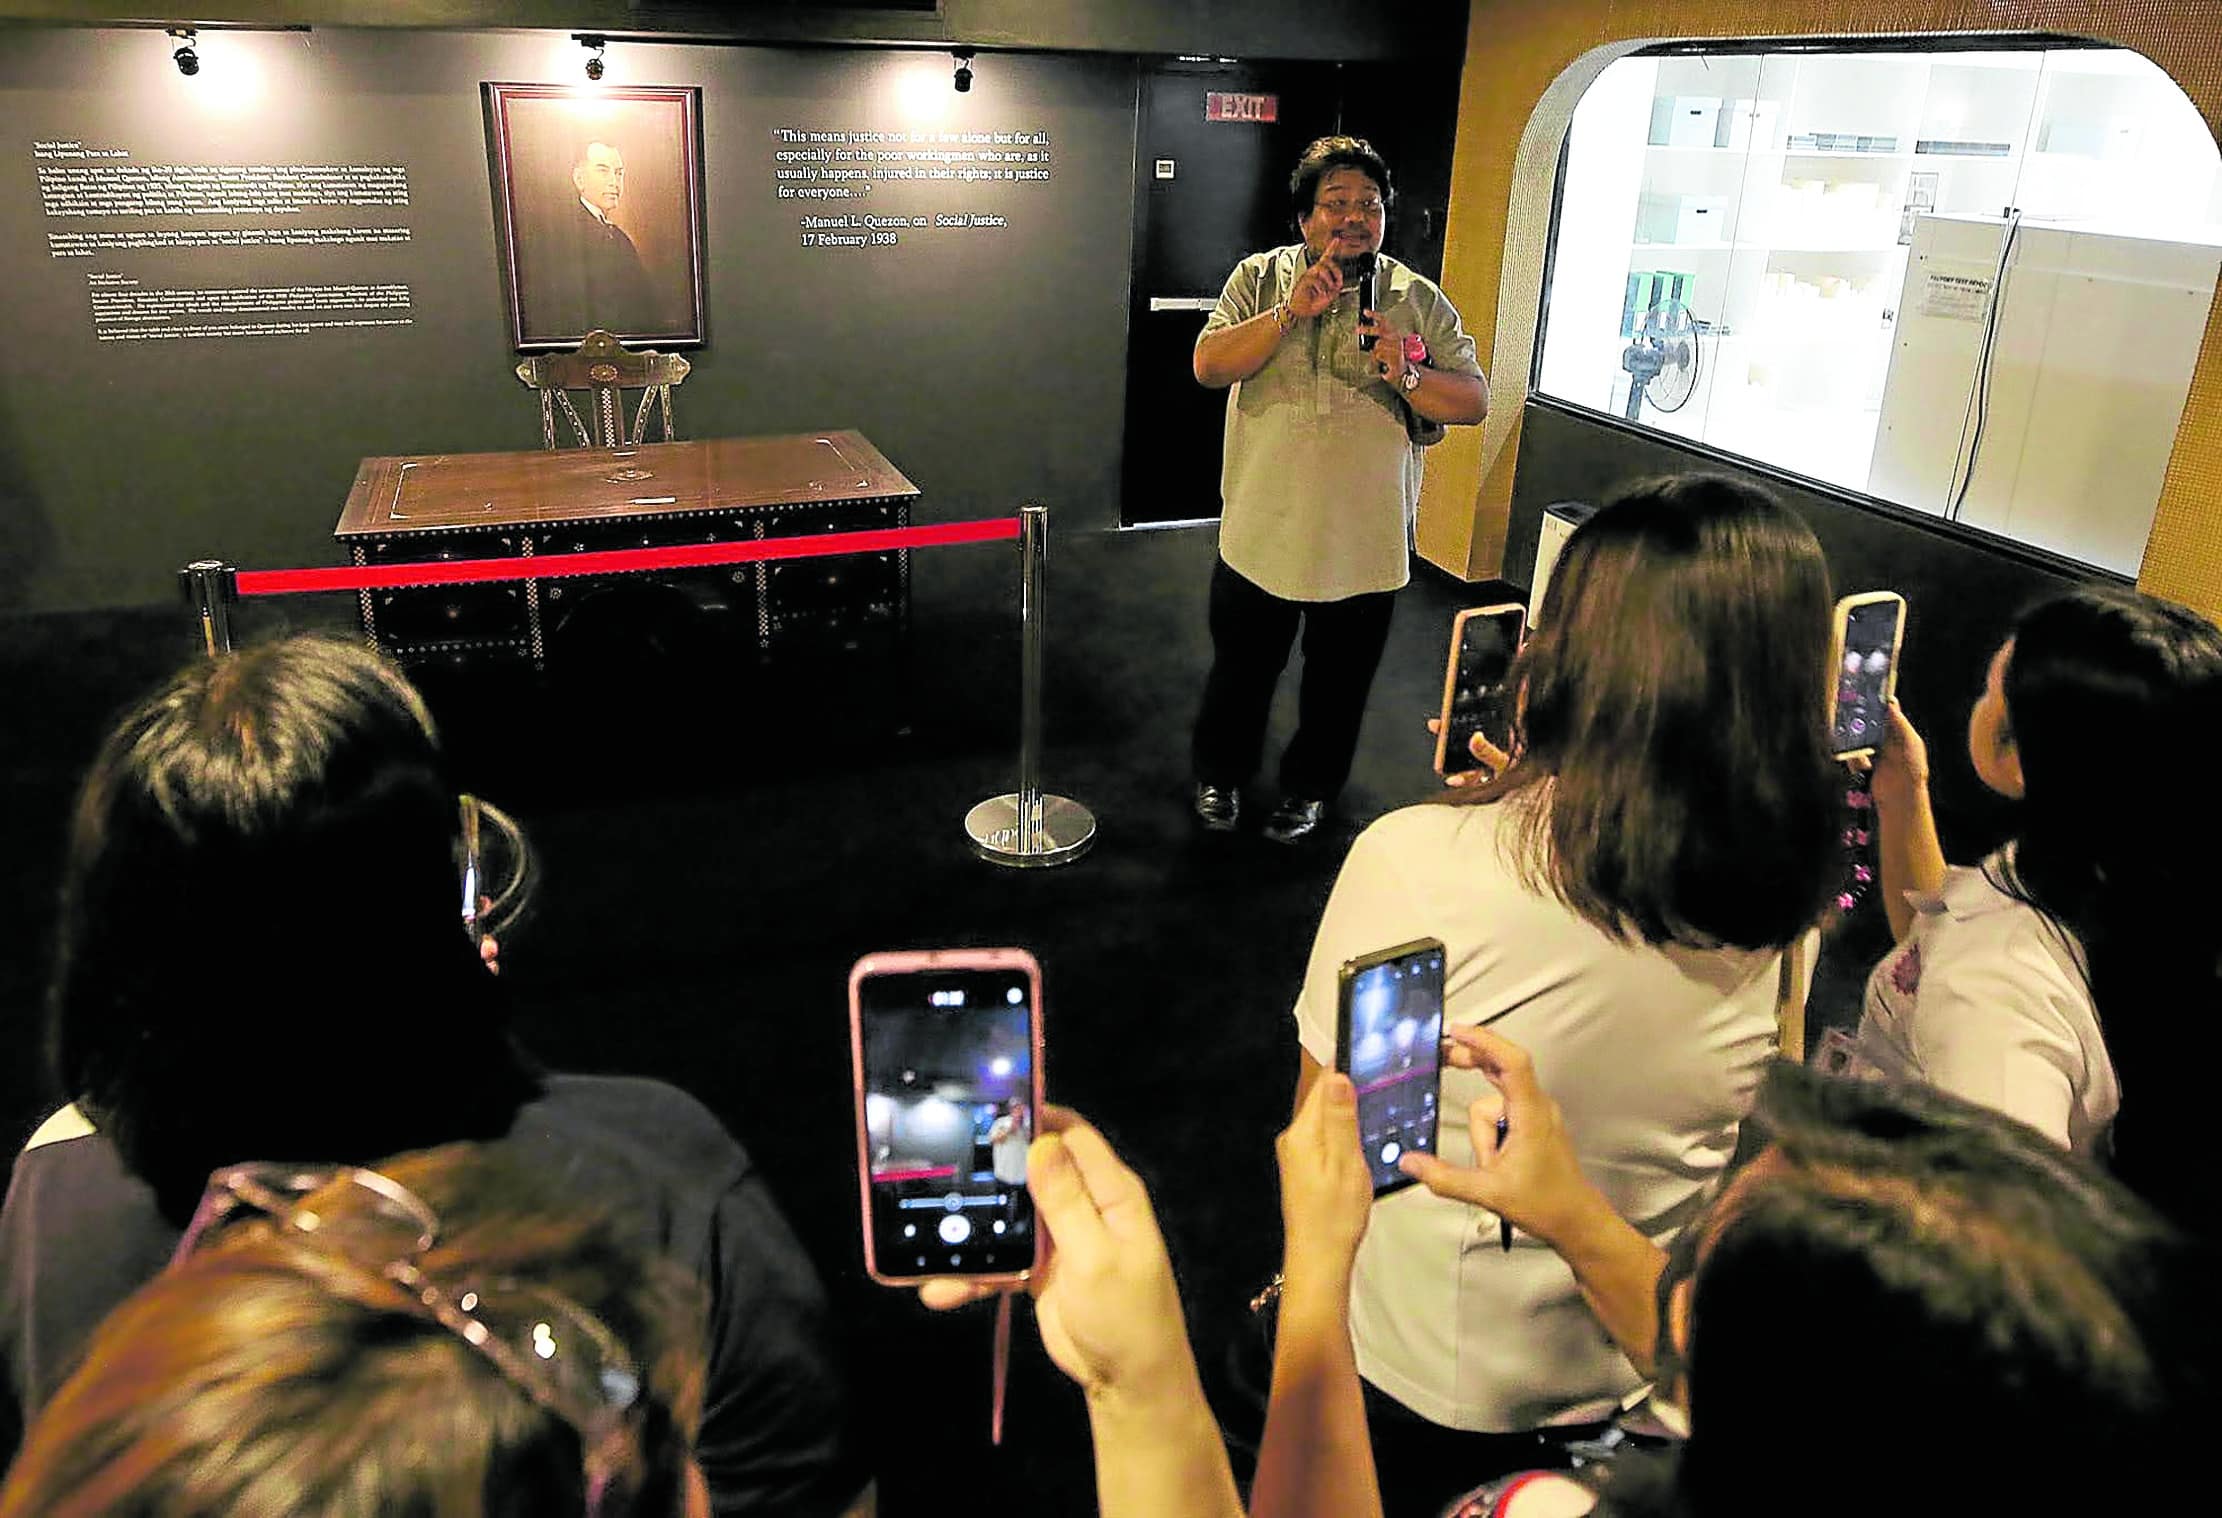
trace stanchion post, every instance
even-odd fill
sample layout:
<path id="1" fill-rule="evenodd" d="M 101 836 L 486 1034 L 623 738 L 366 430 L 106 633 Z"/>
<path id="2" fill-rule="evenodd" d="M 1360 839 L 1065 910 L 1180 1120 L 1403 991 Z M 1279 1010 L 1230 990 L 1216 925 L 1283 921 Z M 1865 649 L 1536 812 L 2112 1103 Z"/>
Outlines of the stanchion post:
<path id="1" fill-rule="evenodd" d="M 205 559 L 191 562 L 180 571 L 180 582 L 188 604 L 193 610 L 205 651 L 211 659 L 232 651 L 232 640 L 229 622 L 229 606 L 234 594 L 234 572 L 231 566 L 219 560 Z"/>
<path id="2" fill-rule="evenodd" d="M 1083 855 L 1094 842 L 1096 823 L 1090 809 L 1067 797 L 1043 794 L 1040 787 L 1041 710 L 1046 607 L 1048 509 L 1044 505 L 1026 504 L 1020 514 L 1021 711 L 1018 791 L 983 801 L 971 809 L 964 824 L 975 851 L 992 862 L 1025 868 L 1069 863 Z"/>
<path id="3" fill-rule="evenodd" d="M 1043 506 L 1030 504 L 1022 507 L 1020 518 L 1021 713 L 1018 788 L 1018 848 L 1022 854 L 1035 852 L 1041 824 L 1040 760 L 1042 655 L 1046 607 L 1043 600 L 1047 566 L 1047 511 Z"/>

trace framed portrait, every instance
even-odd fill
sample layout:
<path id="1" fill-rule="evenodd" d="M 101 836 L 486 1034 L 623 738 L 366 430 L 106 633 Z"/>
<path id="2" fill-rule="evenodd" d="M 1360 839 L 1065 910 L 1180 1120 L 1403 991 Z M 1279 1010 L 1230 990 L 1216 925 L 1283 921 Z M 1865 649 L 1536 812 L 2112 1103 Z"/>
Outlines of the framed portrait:
<path id="1" fill-rule="evenodd" d="M 626 342 L 675 347 L 705 342 L 701 90 L 697 88 L 489 83 L 482 85 L 500 261 L 515 346 L 527 351 L 575 346 L 590 329 L 607 329 Z"/>

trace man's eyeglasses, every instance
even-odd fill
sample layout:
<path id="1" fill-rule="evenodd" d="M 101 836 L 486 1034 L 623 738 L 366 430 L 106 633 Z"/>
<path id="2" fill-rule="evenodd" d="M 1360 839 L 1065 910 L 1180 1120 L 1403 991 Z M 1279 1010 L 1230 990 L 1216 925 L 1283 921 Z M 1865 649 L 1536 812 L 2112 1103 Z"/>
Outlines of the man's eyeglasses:
<path id="1" fill-rule="evenodd" d="M 590 1514 L 595 1511 L 612 1474 L 637 1458 L 628 1416 L 640 1401 L 641 1376 L 629 1352 L 599 1319 L 558 1293 L 505 1277 L 454 1290 L 434 1283 L 417 1264 L 440 1237 L 440 1220 L 429 1204 L 402 1184 L 375 1170 L 337 1165 L 289 1165 L 261 1162 L 230 1167 L 214 1173 L 172 1259 L 173 1269 L 240 1215 L 265 1215 L 293 1234 L 398 1286 L 408 1299 L 411 1312 L 437 1323 L 480 1353 L 512 1384 L 576 1431 L 585 1452 Z M 324 1194 L 341 1185 L 353 1188 L 342 1204 Z"/>
<path id="2" fill-rule="evenodd" d="M 1363 200 L 1329 199 L 1315 202 L 1315 208 L 1339 218 L 1355 213 L 1371 218 L 1381 216 L 1386 209 L 1384 201 L 1378 198 L 1368 198 Z"/>
<path id="3" fill-rule="evenodd" d="M 530 861 L 519 826 L 503 810 L 471 794 L 460 795 L 458 866 L 461 878 L 461 919 L 474 942 L 509 925 L 523 900 Z M 498 890 L 491 882 L 501 881 Z"/>
<path id="4" fill-rule="evenodd" d="M 475 944 L 483 935 L 481 920 L 481 883 L 482 869 L 481 836 L 482 808 L 478 798 L 466 793 L 459 797 L 462 861 L 462 894 L 461 915 L 465 928 Z"/>

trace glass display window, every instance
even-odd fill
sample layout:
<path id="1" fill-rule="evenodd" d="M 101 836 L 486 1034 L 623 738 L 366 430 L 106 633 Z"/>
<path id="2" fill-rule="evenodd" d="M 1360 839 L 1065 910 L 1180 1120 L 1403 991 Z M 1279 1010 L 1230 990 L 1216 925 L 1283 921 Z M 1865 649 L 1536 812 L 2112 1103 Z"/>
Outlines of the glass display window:
<path id="1" fill-rule="evenodd" d="M 2127 50 L 1994 47 L 1921 51 L 1647 52 L 1610 64 L 1578 105 L 1568 138 L 1537 369 L 1538 393 L 2127 575 L 2137 571 L 2222 260 L 2222 157 L 2197 110 L 2158 66 Z"/>

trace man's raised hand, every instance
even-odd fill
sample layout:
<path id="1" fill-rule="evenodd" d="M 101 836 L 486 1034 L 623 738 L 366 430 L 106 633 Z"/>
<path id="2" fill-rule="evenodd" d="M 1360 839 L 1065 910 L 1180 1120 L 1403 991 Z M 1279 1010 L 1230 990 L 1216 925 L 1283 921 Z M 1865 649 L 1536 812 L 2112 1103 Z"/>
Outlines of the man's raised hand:
<path id="1" fill-rule="evenodd" d="M 1325 313 L 1334 303 L 1342 291 L 1344 280 L 1340 265 L 1332 258 L 1323 257 L 1314 262 L 1295 282 L 1286 301 L 1287 308 L 1296 317 L 1306 319 L 1315 318 Z"/>

